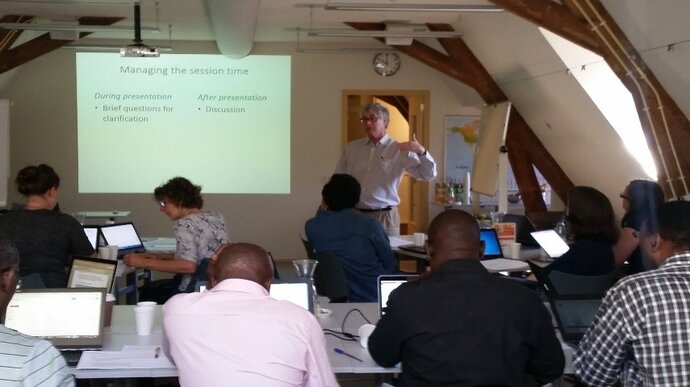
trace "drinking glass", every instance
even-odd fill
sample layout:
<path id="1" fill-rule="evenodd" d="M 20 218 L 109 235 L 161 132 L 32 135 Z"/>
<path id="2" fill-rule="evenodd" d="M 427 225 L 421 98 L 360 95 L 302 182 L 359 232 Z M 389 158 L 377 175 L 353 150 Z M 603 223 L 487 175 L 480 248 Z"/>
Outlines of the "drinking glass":
<path id="1" fill-rule="evenodd" d="M 292 262 L 297 272 L 298 278 L 305 278 L 309 280 L 311 284 L 313 289 L 314 301 L 313 300 L 314 308 L 314 313 L 318 316 L 320 309 L 318 303 L 318 299 L 316 289 L 314 283 L 314 272 L 318 262 L 317 260 L 309 259 L 301 259 L 299 260 L 293 260 Z"/>

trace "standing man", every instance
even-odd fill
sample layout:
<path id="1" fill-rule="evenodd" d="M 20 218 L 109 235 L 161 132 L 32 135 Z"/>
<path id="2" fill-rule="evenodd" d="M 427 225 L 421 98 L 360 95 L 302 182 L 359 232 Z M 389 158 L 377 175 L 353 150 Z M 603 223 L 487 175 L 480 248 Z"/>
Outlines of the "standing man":
<path id="1" fill-rule="evenodd" d="M 440 214 L 431 222 L 426 247 L 430 262 L 431 272 L 418 280 L 405 283 L 391 293 L 385 312 L 369 339 L 368 348 L 373 359 L 382 367 L 390 367 L 402 361 L 401 386 L 414 386 L 449 385 L 456 386 L 527 386 L 528 375 L 543 384 L 561 375 L 564 368 L 564 355 L 552 325 L 551 317 L 536 292 L 516 283 L 490 274 L 479 261 L 483 254 L 484 244 L 480 239 L 477 221 L 469 214 L 459 210 L 448 210 Z"/>
<path id="2" fill-rule="evenodd" d="M 644 239 L 642 247 L 660 267 L 656 269 L 623 278 L 609 290 L 588 331 L 580 342 L 575 354 L 573 363 L 577 377 L 589 385 L 614 385 L 618 381 L 625 386 L 690 386 L 690 337 L 688 333 L 690 325 L 690 202 L 676 201 L 662 204 L 658 210 L 658 232 Z M 647 224 L 642 230 L 653 230 L 655 226 Z M 644 245 L 649 238 L 649 246 Z"/>
<path id="3" fill-rule="evenodd" d="M 379 103 L 370 103 L 365 106 L 361 113 L 361 122 L 368 136 L 351 142 L 346 147 L 336 167 L 335 173 L 345 173 L 353 176 L 360 182 L 362 189 L 360 200 L 356 209 L 367 215 L 380 220 L 389 236 L 400 235 L 400 219 L 397 208 L 400 202 L 398 188 L 402 179 L 403 170 L 407 172 L 414 178 L 427 181 L 433 179 L 436 175 L 436 165 L 434 160 L 427 150 L 418 141 L 413 133 L 412 141 L 399 143 L 388 136 L 386 132 L 389 122 L 389 111 Z"/>
<path id="4" fill-rule="evenodd" d="M 324 334 L 319 324 L 311 313 L 288 301 L 280 301 L 269 297 L 269 290 L 273 276 L 273 269 L 267 252 L 259 246 L 245 243 L 222 245 L 214 256 L 208 270 L 211 289 L 203 293 L 180 294 L 170 299 L 163 307 L 163 321 L 164 335 L 168 345 L 165 349 L 176 364 L 181 386 L 302 386 L 319 387 L 338 386 L 327 356 Z"/>
<path id="5" fill-rule="evenodd" d="M 69 372 L 65 360 L 57 349 L 49 341 L 19 333 L 0 324 L 0 384 L 11 386 L 53 386 L 68 387 L 76 385 L 73 377 Z M 12 243 L 5 240 L 0 240 L 0 316 L 3 320 L 7 307 L 15 292 L 19 278 L 19 253 Z"/>

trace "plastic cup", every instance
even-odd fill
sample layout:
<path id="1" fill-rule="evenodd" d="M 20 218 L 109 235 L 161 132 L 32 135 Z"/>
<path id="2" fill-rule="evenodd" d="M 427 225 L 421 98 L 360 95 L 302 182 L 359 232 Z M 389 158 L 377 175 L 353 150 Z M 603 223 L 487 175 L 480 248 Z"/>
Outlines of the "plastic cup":
<path id="1" fill-rule="evenodd" d="M 521 254 L 521 243 L 515 242 L 510 244 L 510 257 L 513 258 L 520 258 Z"/>
<path id="2" fill-rule="evenodd" d="M 375 325 L 371 324 L 363 324 L 358 330 L 359 342 L 362 347 L 367 348 L 368 346 L 368 339 L 370 335 L 371 335 L 375 328 Z"/>
<path id="3" fill-rule="evenodd" d="M 423 233 L 417 233 L 417 232 L 413 234 L 414 238 L 414 244 L 417 246 L 423 246 L 425 243 L 426 239 L 426 235 Z"/>
<path id="4" fill-rule="evenodd" d="M 118 256 L 118 251 L 119 249 L 117 245 L 109 245 L 107 246 L 110 251 L 109 259 L 113 260 L 117 260 Z"/>
<path id="5" fill-rule="evenodd" d="M 141 336 L 150 335 L 152 330 L 154 321 L 155 313 L 156 309 L 152 307 L 146 306 L 136 306 L 134 310 L 137 334 Z"/>
<path id="6" fill-rule="evenodd" d="M 154 301 L 141 301 L 137 302 L 137 307 L 154 307 L 158 304 Z"/>
<path id="7" fill-rule="evenodd" d="M 101 246 L 103 247 L 98 247 L 98 257 L 101 259 L 109 260 L 110 258 L 110 248 L 109 250 L 108 246 Z"/>

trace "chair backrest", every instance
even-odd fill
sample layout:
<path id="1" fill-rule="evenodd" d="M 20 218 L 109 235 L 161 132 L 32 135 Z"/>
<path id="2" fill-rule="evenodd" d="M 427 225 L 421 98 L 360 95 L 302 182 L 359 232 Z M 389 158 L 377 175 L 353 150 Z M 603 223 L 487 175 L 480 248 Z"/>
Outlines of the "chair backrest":
<path id="1" fill-rule="evenodd" d="M 590 295 L 599 294 L 603 296 L 606 292 L 614 283 L 616 279 L 616 272 L 615 270 L 610 273 L 602 275 L 577 275 L 554 270 L 550 270 L 543 282 L 548 291 L 552 291 L 559 295 L 581 295 L 585 294 Z"/>
<path id="2" fill-rule="evenodd" d="M 318 263 L 315 270 L 314 279 L 315 286 L 318 294 L 328 297 L 331 302 L 347 302 L 349 295 L 349 288 L 348 283 L 340 262 L 336 256 L 329 251 L 322 251 L 315 254 Z"/>
<path id="3" fill-rule="evenodd" d="M 301 234 L 300 237 L 303 244 L 305 248 L 307 254 L 307 258 L 316 260 L 317 259 L 316 254 L 316 252 L 311 243 L 306 237 L 304 234 Z"/>
<path id="4" fill-rule="evenodd" d="M 267 252 L 273 267 L 273 276 L 275 280 L 280 280 L 280 277 L 275 260 L 271 252 Z"/>

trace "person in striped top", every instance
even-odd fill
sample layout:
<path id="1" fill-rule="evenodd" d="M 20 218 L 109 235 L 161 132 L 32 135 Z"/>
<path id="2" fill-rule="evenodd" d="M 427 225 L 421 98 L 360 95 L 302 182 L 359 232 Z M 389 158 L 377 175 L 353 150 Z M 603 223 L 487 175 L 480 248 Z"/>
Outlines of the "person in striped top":
<path id="1" fill-rule="evenodd" d="M 19 333 L 0 324 L 0 386 L 41 386 L 45 387 L 60 386 L 75 386 L 74 378 L 69 372 L 65 361 L 60 352 L 48 341 Z M 19 278 L 19 253 L 11 242 L 4 240 L 0 240 L 0 316 L 4 316 L 8 305 L 15 292 Z"/>

